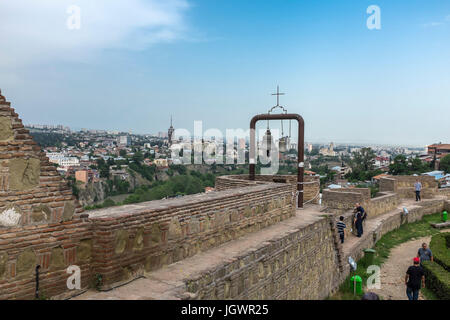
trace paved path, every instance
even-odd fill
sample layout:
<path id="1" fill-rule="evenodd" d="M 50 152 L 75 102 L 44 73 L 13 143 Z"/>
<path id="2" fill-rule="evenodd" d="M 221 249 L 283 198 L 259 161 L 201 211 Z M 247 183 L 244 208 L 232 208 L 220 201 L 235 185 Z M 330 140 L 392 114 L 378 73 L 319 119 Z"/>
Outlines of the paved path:
<path id="1" fill-rule="evenodd" d="M 412 264 L 412 260 L 417 254 L 418 249 L 420 248 L 423 242 L 429 243 L 432 236 L 428 236 L 403 243 L 391 250 L 389 257 L 381 267 L 380 275 L 381 281 L 381 289 L 370 290 L 378 294 L 385 300 L 407 300 L 406 289 L 404 282 L 406 271 Z M 420 293 L 419 300 L 424 300 L 422 293 Z"/>
<path id="2" fill-rule="evenodd" d="M 347 258 L 350 253 L 355 252 L 355 248 L 360 242 L 368 237 L 372 237 L 374 232 L 377 228 L 379 226 L 383 224 L 383 221 L 395 215 L 397 215 L 401 212 L 403 207 L 406 207 L 410 210 L 418 205 L 414 200 L 406 199 L 402 199 L 401 203 L 397 207 L 396 209 L 390 211 L 380 215 L 373 218 L 368 218 L 365 223 L 363 237 L 359 238 L 354 235 L 349 233 L 344 243 L 343 248 L 343 252 L 345 256 L 345 261 L 347 261 Z M 348 226 L 349 228 L 352 226 Z"/>

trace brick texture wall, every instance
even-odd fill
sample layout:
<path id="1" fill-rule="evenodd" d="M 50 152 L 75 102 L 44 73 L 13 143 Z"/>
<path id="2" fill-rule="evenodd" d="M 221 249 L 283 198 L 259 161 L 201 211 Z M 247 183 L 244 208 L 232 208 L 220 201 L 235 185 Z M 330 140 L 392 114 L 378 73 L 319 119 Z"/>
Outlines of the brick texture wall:
<path id="1" fill-rule="evenodd" d="M 295 215 L 290 185 L 284 184 L 264 184 L 251 187 L 238 188 L 182 197 L 177 199 L 162 200 L 99 210 L 90 214 L 90 219 L 93 223 L 94 235 L 93 255 L 95 272 L 103 275 L 104 289 L 133 279 L 147 271 L 155 270 L 165 265 L 173 263 L 251 232 L 259 230 Z"/>
<path id="2" fill-rule="evenodd" d="M 34 298 L 34 271 L 37 264 L 41 265 L 41 286 L 43 291 L 50 295 L 60 292 L 66 285 L 65 269 L 69 264 L 78 263 L 86 280 L 90 275 L 89 258 L 89 239 L 91 238 L 89 225 L 81 217 L 82 209 L 73 196 L 70 189 L 57 172 L 55 167 L 49 163 L 48 159 L 26 130 L 9 102 L 0 93 L 0 299 Z"/>
<path id="3" fill-rule="evenodd" d="M 355 249 L 344 258 L 348 260 L 348 255 L 350 255 L 357 260 L 363 256 L 363 250 L 367 248 L 371 248 L 382 236 L 391 231 L 399 228 L 403 224 L 410 223 L 421 220 L 424 215 L 434 214 L 443 210 L 445 204 L 445 200 L 435 200 L 424 203 L 419 203 L 418 207 L 410 209 L 408 214 L 406 217 L 400 209 L 397 214 L 389 216 L 382 220 L 373 233 L 373 237 L 368 237 L 363 241 L 361 241 Z"/>
<path id="4" fill-rule="evenodd" d="M 367 192 L 365 189 L 353 188 L 351 189 L 332 189 L 334 190 L 327 189 L 323 190 L 322 197 L 322 204 L 326 209 L 326 211 L 332 213 L 341 214 L 353 208 L 357 202 L 364 206 L 370 199 L 370 191 Z"/>
<path id="5" fill-rule="evenodd" d="M 233 300 L 250 299 L 321 299 L 329 295 L 341 282 L 340 273 L 343 269 L 343 261 L 338 253 L 337 246 L 341 249 L 337 234 L 329 219 L 324 218 L 319 221 L 291 233 L 272 240 L 267 244 L 263 244 L 232 262 L 223 265 L 208 273 L 186 282 L 186 289 L 194 299 L 229 299 Z"/>
<path id="6" fill-rule="evenodd" d="M 450 197 L 450 188 L 441 188 L 443 189 L 438 189 L 437 195 L 446 197 Z"/>
<path id="7" fill-rule="evenodd" d="M 324 190 L 322 200 L 326 212 L 333 213 L 337 215 L 343 214 L 350 210 L 354 209 L 356 203 L 360 203 L 368 213 L 368 220 L 395 209 L 399 203 L 399 198 L 396 194 L 389 192 L 380 193 L 374 198 L 370 198 L 370 190 L 366 188 L 344 188 L 342 189 L 330 190 L 328 189 Z"/>
<path id="8" fill-rule="evenodd" d="M 82 287 L 87 288 L 98 273 L 103 277 L 102 289 L 107 289 L 134 279 L 147 271 L 152 271 L 200 252 L 287 219 L 295 214 L 294 195 L 296 178 L 291 176 L 259 176 L 256 181 L 248 181 L 247 176 L 230 176 L 217 178 L 217 192 L 110 208 L 84 213 L 68 187 L 33 140 L 8 102 L 0 94 L 0 299 L 32 299 L 35 293 L 34 272 L 36 265 L 41 265 L 40 285 L 42 294 L 48 297 L 68 293 L 66 268 L 71 265 L 80 266 Z M 236 262 L 227 263 L 211 277 L 207 275 L 197 280 L 186 280 L 186 290 L 195 294 L 200 299 L 216 297 L 234 299 L 322 299 L 337 287 L 348 270 L 332 219 L 324 217 L 318 221 L 259 246 Z M 378 214 L 395 205 L 397 197 L 391 190 L 409 189 L 413 178 L 396 177 L 395 181 L 385 181 L 386 191 L 381 197 L 370 200 L 366 190 L 324 191 L 324 203 L 343 210 L 353 207 L 354 202 L 373 203 L 373 212 Z M 449 207 L 449 202 L 441 198 L 421 204 L 406 217 L 399 213 L 388 218 L 379 225 L 376 232 L 350 254 L 358 259 L 363 249 L 371 246 L 381 235 L 398 227 L 403 223 L 415 221 L 423 216 Z M 312 198 L 318 193 L 318 183 L 305 184 L 305 202 Z M 438 191 L 433 181 L 423 177 L 423 184 L 430 194 L 448 194 L 444 191 Z M 305 181 L 313 181 L 314 177 L 305 177 Z"/>
<path id="9" fill-rule="evenodd" d="M 389 177 L 385 177 L 380 179 L 380 192 L 393 192 L 397 193 L 400 198 L 415 198 L 415 193 L 414 184 L 417 179 L 421 182 L 423 187 L 421 195 L 423 199 L 431 199 L 437 194 L 438 190 L 438 184 L 434 177 L 428 176 L 391 176 Z"/>
<path id="10" fill-rule="evenodd" d="M 216 184 L 215 186 L 217 190 L 224 190 L 232 188 L 255 185 L 256 184 L 263 184 L 272 182 L 277 183 L 286 183 L 292 186 L 292 192 L 296 192 L 297 188 L 297 176 L 293 175 L 258 175 L 255 177 L 255 181 L 250 181 L 248 175 L 230 175 L 216 178 Z M 319 177 L 311 176 L 304 176 L 304 202 L 313 203 L 318 203 L 319 198 L 318 195 L 320 188 L 320 181 Z"/>
<path id="11" fill-rule="evenodd" d="M 400 202 L 399 198 L 397 194 L 389 193 L 379 193 L 376 198 L 372 198 L 366 204 L 366 208 L 368 215 L 368 219 L 376 217 L 392 210 L 396 209 Z"/>
<path id="12" fill-rule="evenodd" d="M 263 244 L 246 253 L 229 263 L 225 263 L 206 272 L 185 280 L 185 290 L 191 294 L 186 296 L 181 290 L 174 298 L 201 299 L 228 299 L 232 300 L 249 299 L 324 299 L 334 292 L 351 271 L 347 262 L 349 256 L 357 260 L 363 256 L 363 250 L 371 247 L 385 234 L 398 228 L 403 224 L 419 221 L 425 215 L 432 214 L 442 210 L 447 201 L 441 199 L 424 203 L 420 203 L 418 207 L 411 209 L 406 218 L 399 209 L 398 214 L 391 215 L 382 220 L 371 236 L 365 237 L 355 246 L 351 252 L 344 253 L 336 232 L 334 218 L 326 217 L 316 222 Z"/>

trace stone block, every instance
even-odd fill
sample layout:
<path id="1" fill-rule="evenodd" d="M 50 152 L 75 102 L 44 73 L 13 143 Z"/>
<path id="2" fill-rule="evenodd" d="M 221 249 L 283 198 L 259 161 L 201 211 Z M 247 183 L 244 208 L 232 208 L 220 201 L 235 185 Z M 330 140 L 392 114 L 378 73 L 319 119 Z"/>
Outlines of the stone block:
<path id="1" fill-rule="evenodd" d="M 128 232 L 125 230 L 120 230 L 116 233 L 115 248 L 115 252 L 116 254 L 120 254 L 124 253 L 127 247 L 129 236 Z"/>
<path id="2" fill-rule="evenodd" d="M 67 221 L 72 220 L 73 216 L 75 212 L 75 207 L 73 201 L 67 201 L 64 206 L 64 208 L 62 216 L 63 221 Z"/>
<path id="3" fill-rule="evenodd" d="M 36 255 L 33 250 L 29 249 L 27 249 L 19 254 L 16 265 L 16 272 L 18 277 L 27 276 L 28 276 L 32 275 L 35 269 L 37 263 L 37 259 Z"/>
<path id="4" fill-rule="evenodd" d="M 12 127 L 12 122 L 10 117 L 2 116 L 0 116 L 0 141 L 4 142 L 13 140 L 14 136 L 14 133 Z"/>
<path id="5" fill-rule="evenodd" d="M 0 279 L 1 279 L 5 277 L 7 273 L 8 254 L 6 252 L 2 252 L 1 254 L 0 252 Z"/>
<path id="6" fill-rule="evenodd" d="M 23 191 L 31 189 L 39 185 L 40 165 L 40 160 L 35 158 L 23 159 L 20 158 L 16 159 L 11 159 L 9 162 L 9 189 L 16 191 Z"/>
<path id="7" fill-rule="evenodd" d="M 89 262 L 90 258 L 91 260 L 92 248 L 92 241 L 91 239 L 88 239 L 80 241 L 80 244 L 77 249 L 77 261 L 80 262 Z"/>
<path id="8" fill-rule="evenodd" d="M 56 247 L 58 248 L 54 248 L 51 250 L 50 265 L 50 269 L 60 269 L 64 268 L 66 264 L 65 262 L 64 251 L 61 247 Z"/>
<path id="9" fill-rule="evenodd" d="M 30 216 L 31 218 L 31 222 L 36 223 L 40 223 L 45 222 L 50 220 L 51 216 L 51 210 L 45 205 L 38 205 L 40 206 L 33 207 L 32 212 Z"/>
<path id="10" fill-rule="evenodd" d="M 144 247 L 144 229 L 142 228 L 140 228 L 137 232 L 135 236 L 133 246 L 133 250 L 138 251 L 142 250 Z"/>

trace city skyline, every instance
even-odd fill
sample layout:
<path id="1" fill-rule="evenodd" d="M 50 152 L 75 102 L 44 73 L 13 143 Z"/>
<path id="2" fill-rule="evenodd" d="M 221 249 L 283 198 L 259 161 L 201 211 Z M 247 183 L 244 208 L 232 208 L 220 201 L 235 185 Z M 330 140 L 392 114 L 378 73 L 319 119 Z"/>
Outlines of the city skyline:
<path id="1" fill-rule="evenodd" d="M 245 1 L 222 1 L 212 4 L 207 1 L 131 1 L 125 4 L 116 1 L 112 6 L 106 1 L 77 1 L 81 11 L 81 29 L 67 30 L 66 23 L 69 1 L 32 3 L 22 1 L 0 3 L 0 10 L 5 16 L 1 29 L 5 35 L 0 46 L 0 89 L 28 123 L 60 123 L 75 128 L 93 128 L 141 133 L 167 131 L 170 115 L 174 115 L 175 127 L 191 129 L 195 120 L 203 120 L 205 128 L 247 128 L 253 114 L 264 113 L 277 102 L 271 95 L 278 84 L 285 94 L 279 102 L 290 111 L 301 114 L 305 120 L 305 140 L 313 142 L 338 142 L 425 146 L 443 140 L 450 135 L 450 127 L 435 122 L 450 118 L 450 98 L 446 93 L 450 80 L 449 44 L 447 40 L 450 33 L 450 4 L 437 1 L 358 2 L 350 1 L 322 4 L 268 1 L 256 4 Z M 379 6 L 381 13 L 381 30 L 369 30 L 366 25 L 368 7 L 373 4 Z M 101 11 L 103 20 L 97 17 Z"/>
<path id="2" fill-rule="evenodd" d="M 157 137 L 162 134 L 166 139 L 168 136 L 168 132 L 163 131 L 143 132 L 135 132 L 115 130 L 114 129 L 108 130 L 103 129 L 99 128 L 85 128 L 69 127 L 64 125 L 58 124 L 31 124 L 25 123 L 25 127 L 37 129 L 53 129 L 57 130 L 57 127 L 62 127 L 64 129 L 70 129 L 71 132 L 92 132 L 109 134 L 114 135 L 132 134 L 133 135 L 148 136 Z M 331 139 L 332 140 L 314 141 L 316 140 L 305 141 L 305 149 L 308 143 L 317 146 L 324 146 L 328 145 L 332 143 L 337 147 L 343 146 L 360 147 L 399 147 L 420 148 L 427 147 L 430 143 L 424 146 L 420 145 L 396 144 L 368 143 L 364 143 L 351 141 L 339 141 Z M 201 136 L 192 135 L 191 138 L 196 139 L 201 138 Z M 249 135 L 244 139 L 248 144 L 249 140 Z M 211 138 L 215 136 L 205 136 L 204 134 L 203 138 Z M 46 126 L 46 128 L 36 128 L 36 126 Z M 294 138 L 291 142 L 295 143 L 298 141 Z M 259 137 L 259 140 L 262 140 L 262 137 Z M 442 143 L 442 141 L 434 143 Z M 223 138 L 226 140 L 226 137 Z"/>

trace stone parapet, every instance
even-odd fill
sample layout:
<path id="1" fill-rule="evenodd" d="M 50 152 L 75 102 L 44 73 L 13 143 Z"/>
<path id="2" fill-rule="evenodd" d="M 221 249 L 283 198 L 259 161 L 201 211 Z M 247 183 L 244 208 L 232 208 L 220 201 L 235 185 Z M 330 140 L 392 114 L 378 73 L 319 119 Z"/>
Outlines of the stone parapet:
<path id="1" fill-rule="evenodd" d="M 271 183 L 266 184 L 187 196 L 175 199 L 161 200 L 94 211 L 89 215 L 93 225 L 94 246 L 93 253 L 95 271 L 103 276 L 103 288 L 106 289 L 142 275 L 146 271 L 152 271 L 191 256 L 247 234 L 277 223 L 294 215 L 293 200 L 290 185 Z"/>

